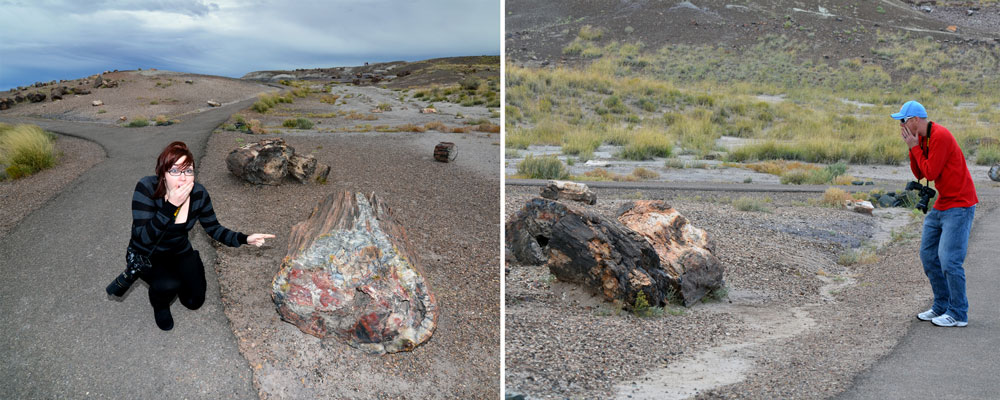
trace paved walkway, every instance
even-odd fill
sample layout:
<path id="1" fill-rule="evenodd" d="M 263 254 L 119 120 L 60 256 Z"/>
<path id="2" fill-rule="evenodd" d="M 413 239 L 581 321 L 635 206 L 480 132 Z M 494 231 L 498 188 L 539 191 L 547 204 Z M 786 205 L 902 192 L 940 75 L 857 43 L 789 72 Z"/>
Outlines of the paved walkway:
<path id="1" fill-rule="evenodd" d="M 979 216 L 973 226 L 965 266 L 970 307 L 968 326 L 963 328 L 941 328 L 915 318 L 906 334 L 889 354 L 856 378 L 853 387 L 841 395 L 838 399 L 1000 399 L 1000 332 L 1000 259 L 1000 209 Z M 980 189 L 978 195 L 980 199 L 998 194 L 996 190 Z M 864 321 L 863 311 L 859 311 L 858 319 Z M 977 214 L 988 212 L 977 208 Z"/>
<path id="2" fill-rule="evenodd" d="M 168 398 L 175 399 L 217 398 L 256 399 L 247 362 L 240 354 L 222 306 L 214 266 L 214 252 L 201 228 L 195 228 L 193 242 L 205 260 L 208 286 L 204 307 L 192 312 L 175 302 L 172 308 L 176 327 L 167 333 L 156 328 L 145 285 L 139 280 L 121 301 L 112 300 L 105 292 L 106 285 L 124 269 L 124 252 L 130 236 L 132 191 L 139 178 L 153 174 L 156 157 L 170 141 L 185 140 L 198 160 L 203 156 L 210 132 L 237 110 L 250 105 L 250 100 L 189 116 L 181 124 L 167 127 L 123 128 L 96 124 L 5 118 L 4 123 L 29 122 L 51 131 L 92 140 L 104 147 L 107 157 L 19 223 L 0 243 L 0 276 L 4 277 L 0 299 L 0 398 Z"/>

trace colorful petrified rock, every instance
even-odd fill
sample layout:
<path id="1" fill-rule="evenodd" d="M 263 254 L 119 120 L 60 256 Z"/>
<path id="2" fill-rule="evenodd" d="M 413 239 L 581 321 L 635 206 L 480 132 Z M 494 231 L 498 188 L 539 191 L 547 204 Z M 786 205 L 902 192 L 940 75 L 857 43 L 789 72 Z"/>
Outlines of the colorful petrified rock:
<path id="1" fill-rule="evenodd" d="M 272 298 L 281 317 L 306 333 L 322 338 L 334 336 L 343 338 L 352 346 L 374 353 L 409 351 L 430 338 L 436 325 L 437 309 L 434 297 L 425 282 L 405 235 L 405 230 L 395 222 L 389 209 L 374 194 L 367 196 L 360 193 L 343 192 L 329 195 L 313 211 L 310 217 L 292 228 L 287 255 L 273 281 Z"/>

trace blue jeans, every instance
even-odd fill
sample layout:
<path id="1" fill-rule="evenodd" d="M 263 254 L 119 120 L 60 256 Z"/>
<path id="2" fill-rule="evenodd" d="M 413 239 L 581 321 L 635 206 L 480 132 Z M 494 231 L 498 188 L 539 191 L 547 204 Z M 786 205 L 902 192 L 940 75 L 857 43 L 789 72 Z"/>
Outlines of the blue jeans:
<path id="1" fill-rule="evenodd" d="M 974 216 L 975 206 L 953 208 L 943 211 L 932 209 L 924 219 L 920 256 L 926 274 L 930 282 L 934 297 L 933 310 L 939 314 L 947 314 L 958 321 L 967 322 L 968 303 L 966 295 L 966 280 L 963 265 L 967 250 L 969 237 Z"/>

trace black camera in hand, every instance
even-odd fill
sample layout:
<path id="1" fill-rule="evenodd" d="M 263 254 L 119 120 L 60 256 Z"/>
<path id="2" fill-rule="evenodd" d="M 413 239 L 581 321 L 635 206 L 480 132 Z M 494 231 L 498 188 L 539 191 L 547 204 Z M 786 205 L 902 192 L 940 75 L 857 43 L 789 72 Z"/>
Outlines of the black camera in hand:
<path id="1" fill-rule="evenodd" d="M 921 185 L 918 181 L 910 181 L 905 188 L 906 192 L 913 190 L 917 192 L 920 199 L 915 208 L 921 210 L 925 215 L 928 211 L 929 207 L 929 202 L 936 194 L 935 190 L 927 186 Z"/>
<path id="2" fill-rule="evenodd" d="M 118 297 L 123 296 L 138 278 L 140 273 L 152 267 L 148 256 L 144 256 L 135 252 L 130 246 L 126 255 L 126 269 L 110 283 L 106 288 L 106 292 L 110 295 Z"/>

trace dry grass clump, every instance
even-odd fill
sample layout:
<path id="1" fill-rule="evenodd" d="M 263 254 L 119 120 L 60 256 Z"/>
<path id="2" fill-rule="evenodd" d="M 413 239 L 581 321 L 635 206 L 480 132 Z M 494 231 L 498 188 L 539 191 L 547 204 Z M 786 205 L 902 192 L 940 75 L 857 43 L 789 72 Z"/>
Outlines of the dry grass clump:
<path id="1" fill-rule="evenodd" d="M 632 175 L 642 180 L 648 180 L 660 178 L 660 174 L 652 170 L 641 167 L 637 167 L 632 171 Z"/>
<path id="2" fill-rule="evenodd" d="M 422 126 L 410 124 L 403 124 L 396 127 L 397 130 L 403 132 L 415 132 L 422 133 L 427 131 L 427 128 Z"/>
<path id="3" fill-rule="evenodd" d="M 470 127 L 458 126 L 457 127 L 447 128 L 448 132 L 453 133 L 469 133 L 470 131 Z"/>
<path id="4" fill-rule="evenodd" d="M 351 120 L 364 120 L 369 121 L 376 120 L 379 118 L 373 114 L 365 114 L 359 113 L 355 111 L 351 111 L 350 113 L 346 114 L 344 118 Z"/>
<path id="5" fill-rule="evenodd" d="M 17 179 L 28 176 L 44 169 L 50 168 L 56 164 L 57 157 L 54 147 L 54 136 L 33 125 L 20 125 L 14 126 L 0 123 L 0 164 L 3 168 L 0 172 L 0 180 Z"/>
<path id="6" fill-rule="evenodd" d="M 262 122 L 258 119 L 250 119 L 247 123 L 249 130 L 252 134 L 264 134 L 268 132 L 263 128 Z"/>
<path id="7" fill-rule="evenodd" d="M 782 176 L 791 171 L 806 171 L 806 172 L 820 169 L 820 167 L 815 165 L 796 161 L 776 160 L 770 160 L 772 161 L 767 161 L 743 165 L 743 167 L 752 170 L 756 172 L 765 173 L 778 176 Z"/>
<path id="8" fill-rule="evenodd" d="M 476 131 L 482 132 L 495 133 L 500 133 L 500 126 L 495 124 L 489 123 L 483 123 L 476 126 Z"/>
<path id="9" fill-rule="evenodd" d="M 324 103 L 335 105 L 337 101 L 340 97 L 339 95 L 331 94 L 327 95 L 323 95 L 320 99 L 321 102 Z"/>
<path id="10" fill-rule="evenodd" d="M 847 200 L 853 199 L 852 195 L 841 189 L 832 187 L 827 189 L 824 193 L 821 203 L 828 206 L 835 207 L 840 207 L 844 205 Z"/>
<path id="11" fill-rule="evenodd" d="M 446 132 L 446 125 L 438 121 L 431 121 L 433 122 L 429 122 L 424 125 L 425 130 L 435 130 L 441 132 Z"/>
<path id="12" fill-rule="evenodd" d="M 633 175 L 624 175 L 615 173 L 602 168 L 597 168 L 586 172 L 582 175 L 588 180 L 597 181 L 633 182 L 639 180 L 639 178 Z"/>
<path id="13" fill-rule="evenodd" d="M 625 175 L 612 172 L 602 168 L 598 168 L 585 172 L 581 177 L 587 180 L 596 181 L 633 182 L 660 178 L 660 175 L 654 171 L 641 167 L 637 167 L 629 174 Z"/>

